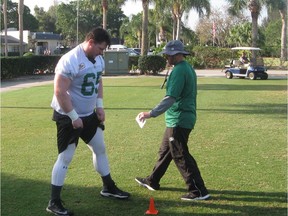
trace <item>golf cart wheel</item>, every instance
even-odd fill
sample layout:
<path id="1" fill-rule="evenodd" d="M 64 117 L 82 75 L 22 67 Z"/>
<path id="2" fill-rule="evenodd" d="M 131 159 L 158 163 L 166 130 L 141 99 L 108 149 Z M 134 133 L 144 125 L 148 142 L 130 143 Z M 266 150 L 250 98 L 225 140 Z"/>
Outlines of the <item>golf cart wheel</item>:
<path id="1" fill-rule="evenodd" d="M 232 79 L 233 78 L 233 74 L 231 72 L 227 71 L 226 74 L 226 78 L 228 79 Z"/>
<path id="2" fill-rule="evenodd" d="M 251 80 L 255 80 L 257 78 L 254 72 L 250 72 L 252 73 L 249 73 L 249 79 Z"/>

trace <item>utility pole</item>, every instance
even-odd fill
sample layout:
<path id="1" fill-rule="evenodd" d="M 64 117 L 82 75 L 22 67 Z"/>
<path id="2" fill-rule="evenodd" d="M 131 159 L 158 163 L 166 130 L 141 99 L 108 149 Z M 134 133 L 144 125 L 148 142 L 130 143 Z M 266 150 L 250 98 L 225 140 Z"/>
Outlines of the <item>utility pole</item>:
<path id="1" fill-rule="evenodd" d="M 5 37 L 5 57 L 9 56 L 8 55 L 8 50 L 7 35 L 7 0 L 4 0 L 3 9 L 4 17 L 4 21 Z"/>
<path id="2" fill-rule="evenodd" d="M 79 0 L 77 0 L 77 32 L 76 39 L 77 37 L 76 41 L 77 45 L 76 43 L 77 46 L 79 42 L 78 34 L 79 30 Z"/>
<path id="3" fill-rule="evenodd" d="M 18 3 L 18 13 L 19 19 L 18 17 L 19 25 L 19 40 L 20 38 L 19 47 L 19 52 L 20 56 L 23 56 L 23 14 L 24 4 L 24 0 L 19 0 Z"/>

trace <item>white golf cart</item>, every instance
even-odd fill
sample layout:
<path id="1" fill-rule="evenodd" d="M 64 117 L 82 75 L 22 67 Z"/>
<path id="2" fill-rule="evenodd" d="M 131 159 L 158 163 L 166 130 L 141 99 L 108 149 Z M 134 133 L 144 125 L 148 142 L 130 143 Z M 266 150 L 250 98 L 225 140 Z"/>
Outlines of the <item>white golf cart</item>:
<path id="1" fill-rule="evenodd" d="M 232 51 L 242 50 L 248 53 L 248 59 L 250 59 L 250 62 L 246 63 L 242 63 L 239 59 L 240 58 L 233 58 L 234 52 L 232 52 L 232 60 L 230 61 L 230 65 L 226 65 L 224 69 L 225 76 L 227 79 L 231 79 L 234 77 L 238 77 L 244 79 L 244 78 L 248 78 L 252 80 L 259 78 L 264 80 L 268 79 L 267 69 L 265 68 L 263 59 L 259 54 L 261 49 L 260 48 L 252 47 L 235 47 L 230 49 L 232 49 Z M 256 56 L 256 57 L 252 58 L 251 52 L 255 52 Z"/>

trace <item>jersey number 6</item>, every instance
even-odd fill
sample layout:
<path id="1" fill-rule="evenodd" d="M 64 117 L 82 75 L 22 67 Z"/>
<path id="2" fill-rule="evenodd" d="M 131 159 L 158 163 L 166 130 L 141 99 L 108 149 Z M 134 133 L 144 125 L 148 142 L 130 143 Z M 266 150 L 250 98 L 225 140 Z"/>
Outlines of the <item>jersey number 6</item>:
<path id="1" fill-rule="evenodd" d="M 98 92 L 98 90 L 97 85 L 99 84 L 99 80 L 100 78 L 101 72 L 98 72 L 97 74 L 97 78 L 96 80 L 96 75 L 93 73 L 89 73 L 85 75 L 81 90 L 81 93 L 85 96 L 91 96 L 95 93 L 96 95 Z"/>

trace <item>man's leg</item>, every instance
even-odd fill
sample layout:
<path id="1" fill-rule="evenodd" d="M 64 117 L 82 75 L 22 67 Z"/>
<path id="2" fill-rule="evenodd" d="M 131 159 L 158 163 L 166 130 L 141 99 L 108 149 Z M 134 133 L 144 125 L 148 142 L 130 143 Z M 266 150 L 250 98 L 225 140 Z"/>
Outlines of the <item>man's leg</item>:
<path id="1" fill-rule="evenodd" d="M 161 187 L 159 183 L 161 179 L 165 173 L 169 165 L 172 160 L 172 158 L 169 147 L 169 137 L 170 137 L 172 132 L 173 132 L 172 128 L 166 128 L 163 138 L 162 143 L 159 150 L 159 158 L 154 167 L 152 172 L 149 176 L 145 178 L 137 177 L 135 179 L 140 185 L 145 187 L 149 189 L 150 190 L 157 190 Z"/>
<path id="2" fill-rule="evenodd" d="M 47 211 L 55 214 L 64 215 L 71 215 L 73 214 L 63 207 L 61 197 L 61 191 L 64 184 L 65 178 L 67 173 L 68 167 L 71 162 L 76 149 L 76 145 L 74 144 L 70 144 L 64 151 L 59 154 L 57 159 L 53 167 L 51 181 L 51 198 L 49 202 L 48 206 L 46 209 Z"/>
<path id="3" fill-rule="evenodd" d="M 99 193 L 103 196 L 110 197 L 115 197 L 120 199 L 124 199 L 129 198 L 130 194 L 121 190 L 117 187 L 115 183 L 112 179 L 110 173 L 109 163 L 108 158 L 106 153 L 106 149 L 104 141 L 104 134 L 102 129 L 98 128 L 93 138 L 89 141 L 88 146 L 92 152 L 93 161 L 93 165 L 96 171 L 101 175 L 103 183 L 103 190 Z"/>
<path id="4" fill-rule="evenodd" d="M 169 143 L 169 139 L 171 136 L 173 132 L 173 128 L 166 128 L 159 151 L 159 158 L 154 167 L 152 172 L 148 178 L 148 180 L 149 180 L 154 183 L 159 184 L 160 180 L 163 176 L 168 168 L 172 160 L 171 152 L 170 150 Z"/>
<path id="5" fill-rule="evenodd" d="M 198 191 L 199 194 L 200 192 L 200 196 L 204 195 L 204 196 L 208 194 L 208 192 L 206 188 L 199 169 L 195 159 L 193 157 L 189 152 L 188 145 L 187 146 L 189 135 L 191 131 L 190 129 L 180 128 L 178 127 L 174 129 L 173 137 L 170 138 L 170 143 L 169 143 L 173 159 L 185 182 L 188 188 L 188 191 Z"/>

